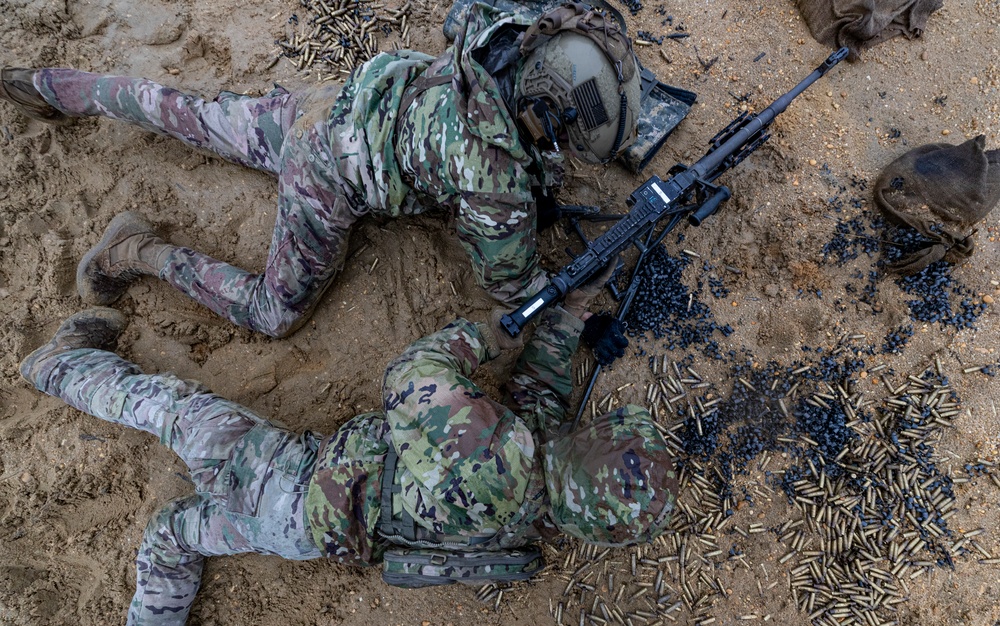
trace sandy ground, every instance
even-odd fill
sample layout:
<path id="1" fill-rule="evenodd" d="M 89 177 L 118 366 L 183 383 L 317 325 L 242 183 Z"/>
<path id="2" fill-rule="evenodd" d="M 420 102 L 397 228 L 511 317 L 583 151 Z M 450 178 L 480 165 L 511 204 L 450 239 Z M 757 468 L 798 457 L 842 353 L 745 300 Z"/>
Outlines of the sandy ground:
<path id="1" fill-rule="evenodd" d="M 0 521 L 0 624 L 121 624 L 134 584 L 134 554 L 148 518 L 163 503 L 190 490 L 182 465 L 152 437 L 99 422 L 29 388 L 17 374 L 17 362 L 81 306 L 73 281 L 75 265 L 115 214 L 132 208 L 154 219 L 170 239 L 249 269 L 262 267 L 274 219 L 275 181 L 116 122 L 90 119 L 59 129 L 21 118 L 8 106 L 0 106 Z M 745 347 L 762 360 L 790 363 L 801 345 L 830 345 L 843 332 L 864 333 L 872 344 L 908 320 L 903 295 L 889 280 L 882 281 L 878 314 L 863 306 L 835 306 L 853 272 L 872 269 L 868 258 L 843 267 L 822 263 L 821 249 L 835 228 L 827 200 L 851 179 L 872 182 L 881 167 L 911 146 L 986 134 L 991 148 L 1000 147 L 999 6 L 995 0 L 951 0 L 931 19 L 921 40 L 894 40 L 833 71 L 778 119 L 771 142 L 723 180 L 734 191 L 733 201 L 699 229 L 687 229 L 684 247 L 741 272 L 725 276 L 730 295 L 711 302 L 716 318 L 736 330 L 720 342 L 724 349 Z M 148 371 L 175 371 L 296 429 L 330 432 L 353 414 L 375 408 L 381 369 L 405 344 L 460 315 L 482 320 L 491 305 L 474 284 L 445 216 L 432 215 L 389 222 L 366 221 L 356 229 L 347 269 L 305 328 L 285 341 L 268 340 L 226 323 L 160 283 L 144 279 L 118 305 L 132 320 L 121 342 L 123 353 Z M 292 88 L 316 80 L 283 60 L 272 66 L 274 41 L 288 35 L 287 17 L 300 8 L 289 0 L 149 0 L 138 4 L 120 0 L 0 0 L 0 61 L 7 65 L 58 66 L 141 76 L 208 95 L 224 90 L 262 93 L 275 81 Z M 293 563 L 259 555 L 210 559 L 191 624 L 551 624 L 550 605 L 561 600 L 565 554 L 551 555 L 555 571 L 538 582 L 508 590 L 499 602 L 479 603 L 467 588 L 406 592 L 383 585 L 377 574 L 319 562 Z M 637 48 L 641 60 L 668 83 L 697 92 L 700 100 L 647 172 L 664 174 L 676 161 L 691 162 L 703 153 L 705 142 L 741 108 L 734 96 L 749 94 L 751 107 L 761 107 L 804 76 L 829 53 L 812 39 L 790 2 L 754 4 L 732 0 L 683 0 L 645 6 L 629 27 L 665 35 L 681 24 L 690 38 Z M 961 461 L 998 455 L 997 387 L 993 379 L 961 368 L 997 361 L 998 318 L 990 308 L 970 331 L 915 324 L 915 337 L 901 355 L 881 355 L 869 364 L 888 363 L 902 376 L 940 359 L 967 407 L 940 443 L 941 452 Z M 994 625 L 1000 617 L 1000 566 L 978 564 L 974 555 L 914 580 L 896 617 L 899 623 Z M 729 593 L 712 600 L 718 625 L 752 614 L 783 625 L 809 623 L 793 604 L 773 534 L 754 534 L 743 545 L 753 572 L 725 562 L 714 573 Z M 1000 554 L 996 488 L 986 479 L 960 485 L 954 527 L 986 529 L 976 540 L 991 554 Z M 566 198 L 615 208 L 644 179 L 616 167 L 572 173 Z M 998 295 L 996 213 L 982 226 L 974 260 L 955 274 L 976 296 Z M 616 397 L 639 403 L 650 376 L 645 357 L 631 356 L 600 381 L 597 398 L 628 384 Z M 427 52 L 443 51 L 442 22 L 448 5 L 417 1 L 410 36 Z M 778 524 L 793 512 L 781 496 L 738 511 L 734 525 Z M 512 362 L 506 357 L 481 373 L 483 385 L 494 388 Z M 562 264 L 564 242 L 544 236 L 548 266 Z M 628 551 L 605 557 L 627 570 Z M 869 191 L 847 190 L 871 206 Z M 762 593 L 755 583 L 783 582 Z M 691 615 L 683 609 L 673 617 L 683 624 Z M 577 623 L 579 613 L 567 613 L 563 623 Z M 840 218 L 860 212 L 848 205 Z"/>

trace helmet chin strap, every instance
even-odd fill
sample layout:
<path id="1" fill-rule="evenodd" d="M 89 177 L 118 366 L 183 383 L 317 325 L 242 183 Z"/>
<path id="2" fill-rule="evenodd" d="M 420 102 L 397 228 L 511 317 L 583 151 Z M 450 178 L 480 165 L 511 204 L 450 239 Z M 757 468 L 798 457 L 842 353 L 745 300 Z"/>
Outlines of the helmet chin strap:
<path id="1" fill-rule="evenodd" d="M 615 139 L 611 151 L 611 155 L 616 155 L 621 146 L 624 136 L 625 127 L 627 112 L 627 95 L 622 91 L 620 95 L 620 109 L 618 121 L 618 127 Z"/>

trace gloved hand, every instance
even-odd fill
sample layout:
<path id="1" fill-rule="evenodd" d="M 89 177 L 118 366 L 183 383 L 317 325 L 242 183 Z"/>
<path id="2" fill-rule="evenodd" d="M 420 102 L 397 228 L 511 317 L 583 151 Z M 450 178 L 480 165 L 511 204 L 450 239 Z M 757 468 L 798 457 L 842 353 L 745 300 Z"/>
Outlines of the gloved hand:
<path id="1" fill-rule="evenodd" d="M 511 337 L 501 323 L 500 320 L 503 315 L 509 311 L 499 307 L 492 310 L 490 316 L 486 322 L 480 326 L 482 335 L 487 345 L 488 351 L 491 357 L 498 356 L 501 350 L 508 350 L 523 348 L 523 332 L 516 337 Z"/>
<path id="2" fill-rule="evenodd" d="M 618 358 L 624 356 L 628 341 L 624 334 L 625 327 L 622 322 L 609 314 L 592 315 L 586 320 L 584 329 L 580 338 L 589 346 L 599 364 L 603 366 L 609 366 Z"/>
<path id="3" fill-rule="evenodd" d="M 582 319 L 594 297 L 599 294 L 602 289 L 612 276 L 619 262 L 619 256 L 615 256 L 601 272 L 597 274 L 588 281 L 575 290 L 566 295 L 563 304 L 563 308 L 572 315 Z"/>
<path id="4" fill-rule="evenodd" d="M 541 187 L 536 186 L 531 189 L 535 200 L 537 219 L 537 231 L 540 232 L 546 230 L 556 223 L 561 216 L 559 206 L 553 194 L 548 192 Z"/>

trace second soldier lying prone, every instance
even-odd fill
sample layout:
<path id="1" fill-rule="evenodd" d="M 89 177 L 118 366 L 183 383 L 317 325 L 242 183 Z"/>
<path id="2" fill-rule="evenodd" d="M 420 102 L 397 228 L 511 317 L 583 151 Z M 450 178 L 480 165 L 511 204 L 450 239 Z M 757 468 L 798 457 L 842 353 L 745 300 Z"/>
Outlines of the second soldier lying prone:
<path id="1" fill-rule="evenodd" d="M 381 410 L 353 417 L 331 436 L 292 433 L 195 383 L 168 374 L 150 375 L 111 352 L 126 320 L 114 309 L 94 308 L 67 318 L 51 340 L 26 357 L 20 373 L 38 389 L 98 418 L 150 433 L 176 452 L 188 467 L 196 492 L 168 503 L 151 519 L 136 558 L 137 589 L 127 613 L 129 625 L 184 624 L 192 607 L 206 556 L 254 552 L 299 560 L 324 558 L 355 565 L 377 564 L 396 546 L 423 548 L 446 545 L 457 551 L 511 552 L 560 533 L 605 546 L 654 541 L 667 527 L 674 511 L 677 482 L 667 444 L 646 410 L 629 404 L 569 433 L 566 411 L 572 389 L 571 367 L 590 296 L 581 290 L 568 295 L 565 307 L 548 308 L 513 369 L 503 403 L 493 400 L 469 379 L 478 367 L 499 355 L 501 345 L 492 325 L 458 319 L 437 332 L 416 341 L 388 365 L 383 381 Z M 462 577 L 463 572 L 422 570 L 421 574 Z"/>

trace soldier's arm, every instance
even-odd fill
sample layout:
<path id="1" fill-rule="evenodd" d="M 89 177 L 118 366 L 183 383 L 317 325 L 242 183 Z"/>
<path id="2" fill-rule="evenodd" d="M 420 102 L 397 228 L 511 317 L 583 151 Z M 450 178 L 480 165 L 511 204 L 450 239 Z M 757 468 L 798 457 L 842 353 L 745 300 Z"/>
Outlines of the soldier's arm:
<path id="1" fill-rule="evenodd" d="M 527 427 L 504 406 L 493 400 L 468 378 L 475 369 L 496 352 L 488 350 L 479 325 L 460 318 L 438 332 L 412 343 L 387 369 L 383 387 L 384 408 L 391 431 L 392 442 L 398 453 L 400 466 L 407 470 L 419 497 L 412 490 L 404 493 L 404 505 L 418 521 L 435 526 L 465 519 L 475 528 L 487 528 L 512 514 L 523 498 L 534 457 L 534 443 Z"/>
<path id="2" fill-rule="evenodd" d="M 403 129 L 401 136 L 412 140 L 400 144 L 397 149 L 401 167 L 413 187 L 423 199 L 451 209 L 455 217 L 457 234 L 470 259 L 476 281 L 496 299 L 509 306 L 519 306 L 525 299 L 545 286 L 547 277 L 539 265 L 536 237 L 536 212 L 531 189 L 531 178 L 522 166 L 506 150 L 487 145 L 464 126 L 460 114 L 451 110 L 455 105 L 442 89 L 430 89 L 413 104 L 427 110 L 428 114 L 417 118 L 416 127 Z"/>
<path id="3" fill-rule="evenodd" d="M 515 367 L 514 373 L 507 385 L 508 405 L 529 424 L 529 428 L 542 432 L 547 437 L 556 433 L 565 419 L 573 384 L 571 374 L 572 357 L 578 347 L 580 334 L 584 325 L 583 321 L 559 307 L 551 307 L 544 314 L 530 341 L 526 345 Z"/>
<path id="4" fill-rule="evenodd" d="M 514 193 L 502 194 L 473 193 L 463 192 L 456 216 L 456 228 L 461 244 L 469 256 L 477 282 L 497 300 L 509 306 L 519 306 L 526 298 L 542 289 L 547 283 L 547 277 L 539 265 L 536 234 L 536 214 L 534 202 Z"/>
<path id="5" fill-rule="evenodd" d="M 469 376 L 483 363 L 499 355 L 499 349 L 491 349 L 481 333 L 479 325 L 463 318 L 459 318 L 438 331 L 413 342 L 389 365 L 386 374 L 386 381 L 392 372 L 408 368 L 432 368 L 436 370 L 452 372 L 457 375 Z"/>

